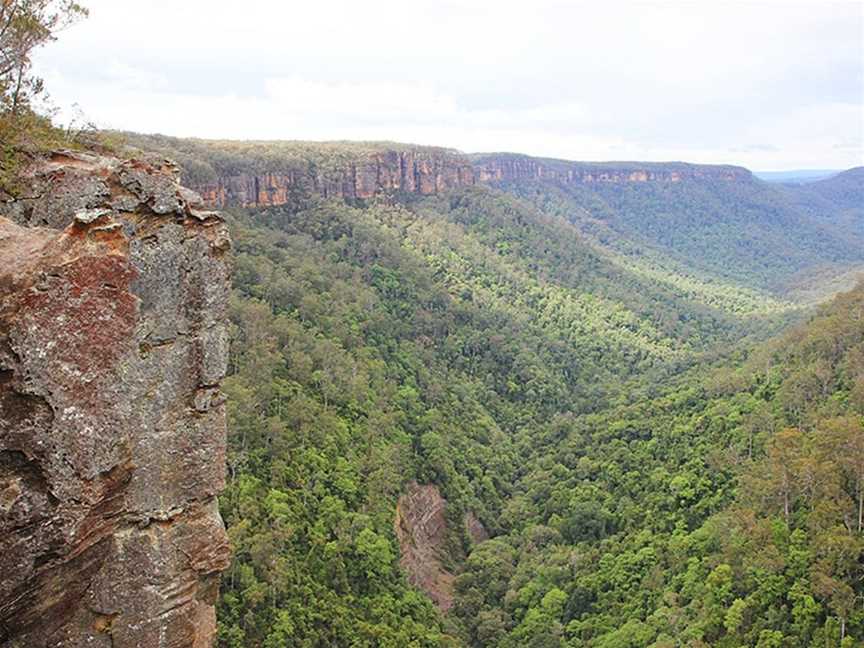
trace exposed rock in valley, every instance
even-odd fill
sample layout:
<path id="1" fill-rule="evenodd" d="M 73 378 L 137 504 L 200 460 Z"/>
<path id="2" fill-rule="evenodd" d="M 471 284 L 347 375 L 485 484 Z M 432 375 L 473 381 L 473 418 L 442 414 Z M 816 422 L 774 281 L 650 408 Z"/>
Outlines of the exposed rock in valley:
<path id="1" fill-rule="evenodd" d="M 218 385 L 226 370 L 228 273 L 225 255 L 230 239 L 218 215 L 201 210 L 195 195 L 177 185 L 175 169 L 80 153 L 60 153 L 32 168 L 26 182 L 28 193 L 0 206 L 0 290 L 0 647 L 205 647 L 213 643 L 219 574 L 228 564 L 229 548 L 215 498 L 224 486 L 225 412 Z"/>
<path id="2" fill-rule="evenodd" d="M 400 546 L 400 563 L 410 583 L 426 593 L 444 613 L 452 607 L 454 574 L 447 569 L 443 559 L 447 551 L 448 527 L 446 512 L 447 502 L 443 498 L 438 487 L 431 484 L 421 485 L 411 481 L 406 491 L 398 500 L 394 523 L 395 532 Z M 474 513 L 469 511 L 463 517 L 465 533 L 473 545 L 489 539 L 488 532 Z"/>
<path id="3" fill-rule="evenodd" d="M 413 482 L 408 485 L 408 491 L 400 497 L 397 505 L 394 526 L 400 546 L 401 557 L 400 564 L 408 575 L 409 581 L 428 595 L 442 611 L 448 611 L 452 605 L 454 575 L 444 567 L 442 557 L 447 534 L 447 523 L 445 515 L 446 503 L 436 485 L 420 485 Z"/>

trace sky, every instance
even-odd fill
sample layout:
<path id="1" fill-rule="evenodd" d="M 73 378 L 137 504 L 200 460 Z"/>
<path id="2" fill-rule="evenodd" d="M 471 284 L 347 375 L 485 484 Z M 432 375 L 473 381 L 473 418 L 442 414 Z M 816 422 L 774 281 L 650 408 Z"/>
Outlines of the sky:
<path id="1" fill-rule="evenodd" d="M 92 12 L 88 19 L 68 29 L 36 55 L 36 70 L 44 79 L 62 120 L 86 120 L 104 128 L 221 139 L 385 140 L 452 147 L 466 152 L 508 151 L 578 160 L 641 160 L 739 164 L 755 170 L 840 169 L 864 164 L 864 1 L 663 2 L 512 0 L 243 0 L 81 0 Z"/>

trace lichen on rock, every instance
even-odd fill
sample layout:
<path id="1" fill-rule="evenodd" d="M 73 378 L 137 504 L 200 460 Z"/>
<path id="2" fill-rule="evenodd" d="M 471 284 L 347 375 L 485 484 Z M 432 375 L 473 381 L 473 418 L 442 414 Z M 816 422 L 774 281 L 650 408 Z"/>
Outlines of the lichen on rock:
<path id="1" fill-rule="evenodd" d="M 219 385 L 227 364 L 228 233 L 218 215 L 200 210 L 200 199 L 177 184 L 176 170 L 167 162 L 159 166 L 92 154 L 60 152 L 33 166 L 25 179 L 29 190 L 14 201 L 0 204 L 0 647 L 162 646 L 198 648 L 211 645 L 215 632 L 215 603 L 220 572 L 227 566 L 230 551 L 215 499 L 224 486 L 225 414 Z"/>

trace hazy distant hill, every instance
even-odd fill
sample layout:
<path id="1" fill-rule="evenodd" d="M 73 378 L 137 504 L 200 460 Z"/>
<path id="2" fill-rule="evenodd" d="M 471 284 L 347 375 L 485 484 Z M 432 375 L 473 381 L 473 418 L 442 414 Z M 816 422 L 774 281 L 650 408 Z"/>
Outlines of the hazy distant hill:
<path id="1" fill-rule="evenodd" d="M 841 209 L 856 210 L 864 215 L 864 167 L 856 167 L 827 178 L 805 185 L 798 190 L 800 194 L 818 196 Z M 864 221 L 860 224 L 864 229 Z"/>
<path id="2" fill-rule="evenodd" d="M 643 165 L 649 172 L 626 167 L 609 182 L 587 181 L 577 176 L 586 165 L 570 162 L 572 171 L 551 175 L 543 170 L 528 176 L 492 180 L 492 184 L 534 203 L 544 212 L 568 219 L 593 241 L 638 263 L 648 259 L 665 267 L 704 278 L 713 277 L 781 295 L 793 293 L 797 285 L 815 276 L 826 278 L 844 275 L 864 265 L 864 223 L 859 200 L 862 184 L 857 169 L 813 184 L 790 186 L 765 183 L 736 167 L 693 167 L 693 173 L 673 177 L 678 165 L 659 165 L 669 176 L 664 180 L 656 166 Z"/>
<path id="3" fill-rule="evenodd" d="M 753 171 L 754 175 L 760 179 L 769 182 L 799 184 L 817 181 L 831 176 L 841 172 L 840 170 L 813 170 L 808 169 L 804 170 L 774 171 Z"/>

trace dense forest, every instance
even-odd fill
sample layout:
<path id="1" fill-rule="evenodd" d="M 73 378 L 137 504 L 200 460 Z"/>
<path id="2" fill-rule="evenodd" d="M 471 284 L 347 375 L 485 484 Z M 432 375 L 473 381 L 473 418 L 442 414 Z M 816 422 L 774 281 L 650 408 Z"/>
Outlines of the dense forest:
<path id="1" fill-rule="evenodd" d="M 572 221 L 585 236 L 616 253 L 626 255 L 635 262 L 659 264 L 702 276 L 719 277 L 723 283 L 731 282 L 782 296 L 800 298 L 813 273 L 819 284 L 831 277 L 842 278 L 849 265 L 860 265 L 864 248 L 864 168 L 858 168 L 828 179 L 803 185 L 778 186 L 752 179 L 744 181 L 686 180 L 674 183 L 618 184 L 568 184 L 539 181 L 502 184 L 504 188 L 535 203 L 541 210 Z"/>
<path id="2" fill-rule="evenodd" d="M 367 201 L 308 199 L 297 205 L 227 211 L 236 244 L 231 372 L 226 384 L 230 416 L 229 486 L 221 501 L 235 553 L 219 603 L 220 643 L 224 647 L 267 646 L 731 647 L 854 646 L 864 639 L 862 497 L 864 493 L 864 285 L 813 311 L 796 304 L 794 295 L 761 289 L 783 273 L 766 261 L 769 272 L 722 280 L 719 273 L 687 272 L 686 263 L 633 235 L 603 242 L 580 226 L 578 209 L 559 188 L 530 185 L 515 187 L 467 187 L 428 197 L 384 197 Z M 447 502 L 448 536 L 439 558 L 455 578 L 450 609 L 443 614 L 400 567 L 394 520 L 396 501 L 411 481 L 437 485 Z M 469 511 L 491 537 L 475 543 L 461 521 Z M 847 247 L 827 244 L 827 254 L 846 261 Z"/>
<path id="3" fill-rule="evenodd" d="M 234 556 L 222 579 L 218 605 L 218 643 L 221 648 L 851 648 L 864 645 L 864 211 L 864 168 L 793 186 L 764 183 L 741 168 L 707 169 L 681 163 L 578 163 L 507 154 L 467 156 L 449 149 L 378 142 L 230 142 L 96 132 L 88 126 L 59 129 L 39 110 L 44 83 L 32 74 L 31 52 L 89 13 L 75 1 L 0 3 L 0 201 L 26 195 L 28 165 L 55 149 L 72 148 L 128 155 L 175 159 L 186 183 L 219 190 L 249 181 L 252 208 L 225 203 L 234 243 L 229 375 L 223 383 L 229 418 L 227 485 L 220 502 Z M 444 606 L 406 567 L 397 514 L 403 495 L 418 484 L 431 487 L 447 502 L 435 566 L 447 574 Z M 113 615 L 91 615 L 101 641 L 110 643 Z M 521 165 L 512 178 L 494 173 Z M 620 170 L 622 180 L 596 181 Z M 271 175 L 285 186 L 261 185 Z M 676 180 L 651 182 L 653 172 Z"/>

